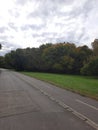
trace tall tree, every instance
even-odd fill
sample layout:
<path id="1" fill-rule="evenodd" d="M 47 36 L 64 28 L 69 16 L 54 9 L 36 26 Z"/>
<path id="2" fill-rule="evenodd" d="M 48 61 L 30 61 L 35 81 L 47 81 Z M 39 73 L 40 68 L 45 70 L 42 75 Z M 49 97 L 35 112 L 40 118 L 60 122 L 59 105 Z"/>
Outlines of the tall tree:
<path id="1" fill-rule="evenodd" d="M 0 48 L 1 50 L 2 46 L 0 43 Z"/>
<path id="2" fill-rule="evenodd" d="M 93 51 L 95 56 L 98 56 L 98 39 L 95 39 L 94 42 L 91 43 L 92 47 L 93 47 Z"/>
<path id="3" fill-rule="evenodd" d="M 94 56 L 96 57 L 91 57 L 88 63 L 84 64 L 83 68 L 81 68 L 81 74 L 85 75 L 89 75 L 98 76 L 98 57 Z"/>
<path id="4" fill-rule="evenodd" d="M 75 62 L 74 67 L 74 73 L 79 74 L 80 74 L 80 70 L 84 65 L 84 61 L 85 63 L 92 54 L 92 50 L 90 49 L 85 45 L 84 46 L 78 47 L 76 49 L 75 61 L 74 64 Z"/>
<path id="5" fill-rule="evenodd" d="M 93 49 L 92 52 L 93 52 L 91 56 L 89 57 L 88 58 L 87 63 L 86 61 L 84 65 L 81 69 L 81 74 L 86 75 L 91 75 L 98 76 L 98 39 L 95 39 L 94 42 L 91 43 Z"/>
<path id="6" fill-rule="evenodd" d="M 9 68 L 10 65 L 10 67 L 15 69 L 18 70 L 24 70 L 25 58 L 24 54 L 24 50 L 22 49 L 17 49 L 16 51 L 12 51 L 9 53 L 5 55 L 5 60 Z"/>
<path id="7" fill-rule="evenodd" d="M 6 66 L 5 62 L 5 58 L 2 56 L 0 56 L 0 68 L 4 68 Z"/>

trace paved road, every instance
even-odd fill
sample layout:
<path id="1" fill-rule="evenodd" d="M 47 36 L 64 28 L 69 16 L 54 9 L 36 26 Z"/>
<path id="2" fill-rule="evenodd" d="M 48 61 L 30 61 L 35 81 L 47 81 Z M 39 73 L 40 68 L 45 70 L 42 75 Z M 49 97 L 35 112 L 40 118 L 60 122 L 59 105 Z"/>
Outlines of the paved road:
<path id="1" fill-rule="evenodd" d="M 93 130 L 98 128 L 97 126 L 98 120 L 98 102 L 85 97 L 81 97 L 81 96 L 65 90 L 61 89 L 49 84 L 39 80 L 14 72 L 8 70 L 0 69 L 0 130 Z"/>

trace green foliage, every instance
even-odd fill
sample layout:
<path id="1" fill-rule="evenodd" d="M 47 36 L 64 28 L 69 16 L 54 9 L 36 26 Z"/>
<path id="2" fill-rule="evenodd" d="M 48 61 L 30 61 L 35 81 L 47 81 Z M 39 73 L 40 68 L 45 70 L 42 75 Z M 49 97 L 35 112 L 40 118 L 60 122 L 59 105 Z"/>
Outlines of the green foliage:
<path id="1" fill-rule="evenodd" d="M 72 64 L 74 60 L 72 57 L 74 57 L 75 53 L 75 50 L 76 48 L 74 44 L 66 43 L 58 43 L 60 44 L 55 44 L 48 47 L 43 50 L 42 57 L 44 60 L 44 68 L 49 71 L 56 72 L 69 73 L 71 73 L 67 71 L 69 71 L 73 68 L 72 65 Z"/>
<path id="2" fill-rule="evenodd" d="M 80 74 L 80 71 L 83 66 L 84 66 L 84 62 L 86 62 L 90 56 L 92 56 L 93 53 L 91 49 L 90 49 L 86 46 L 80 46 L 82 47 L 77 47 L 76 50 L 75 60 L 74 64 L 75 62 L 74 67 L 75 73 Z"/>
<path id="3" fill-rule="evenodd" d="M 0 45 L 0 50 L 2 47 L 0 43 Z"/>
<path id="4" fill-rule="evenodd" d="M 63 66 L 59 63 L 54 63 L 54 65 L 52 67 L 54 71 L 55 72 L 59 72 L 57 73 L 63 72 Z"/>
<path id="5" fill-rule="evenodd" d="M 98 57 L 92 57 L 89 61 L 88 63 L 84 64 L 83 68 L 81 70 L 81 74 L 85 75 L 89 75 L 98 76 Z"/>
<path id="6" fill-rule="evenodd" d="M 71 72 L 73 68 L 74 63 L 74 59 L 72 57 L 68 56 L 64 55 L 66 56 L 62 56 L 60 62 L 60 63 L 62 67 L 64 72 L 67 73 L 71 73 Z"/>
<path id="7" fill-rule="evenodd" d="M 4 57 L 2 56 L 0 56 L 0 68 L 4 68 L 6 66 Z"/>
<path id="8" fill-rule="evenodd" d="M 92 42 L 93 51 L 95 56 L 98 56 L 98 39 L 95 39 L 94 42 Z"/>
<path id="9" fill-rule="evenodd" d="M 9 53 L 5 55 L 5 59 L 7 68 L 12 68 L 16 70 L 22 71 L 26 70 L 27 71 L 32 71 L 49 72 L 63 73 L 70 74 L 80 74 L 80 71 L 81 69 L 84 65 L 90 56 L 92 56 L 93 51 L 86 46 L 76 47 L 75 44 L 71 43 L 62 43 L 54 44 L 48 43 L 50 44 L 42 45 L 38 48 L 34 48 L 18 49 L 16 51 L 12 51 Z"/>

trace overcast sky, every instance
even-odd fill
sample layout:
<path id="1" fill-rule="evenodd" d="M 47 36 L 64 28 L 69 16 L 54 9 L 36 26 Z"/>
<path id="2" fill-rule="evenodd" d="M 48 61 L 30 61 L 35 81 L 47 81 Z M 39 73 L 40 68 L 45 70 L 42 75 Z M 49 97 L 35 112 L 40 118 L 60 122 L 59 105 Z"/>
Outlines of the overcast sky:
<path id="1" fill-rule="evenodd" d="M 0 50 L 0 55 L 1 55 L 11 50 L 18 48 L 33 47 L 37 47 L 42 44 L 47 43 L 69 42 L 71 42 L 75 43 L 80 46 L 81 45 L 87 45 L 90 47 L 91 42 L 96 38 L 98 38 L 98 0 L 0 0 L 0 42 L 1 42 L 3 46 L 2 50 Z"/>

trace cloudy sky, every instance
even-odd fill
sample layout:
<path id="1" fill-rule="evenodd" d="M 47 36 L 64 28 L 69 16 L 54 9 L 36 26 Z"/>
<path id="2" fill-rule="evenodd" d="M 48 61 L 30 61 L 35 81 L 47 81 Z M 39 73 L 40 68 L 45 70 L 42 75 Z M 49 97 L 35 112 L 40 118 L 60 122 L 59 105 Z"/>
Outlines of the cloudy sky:
<path id="1" fill-rule="evenodd" d="M 18 48 L 33 47 L 37 47 L 41 45 L 41 44 L 48 43 L 68 42 L 72 42 L 77 44 L 78 46 L 86 44 L 90 47 L 91 42 L 96 38 L 98 38 L 98 0 L 0 0 L 0 44 L 1 42 L 3 47 L 0 51 L 0 55 L 2 55 L 11 50 Z"/>

